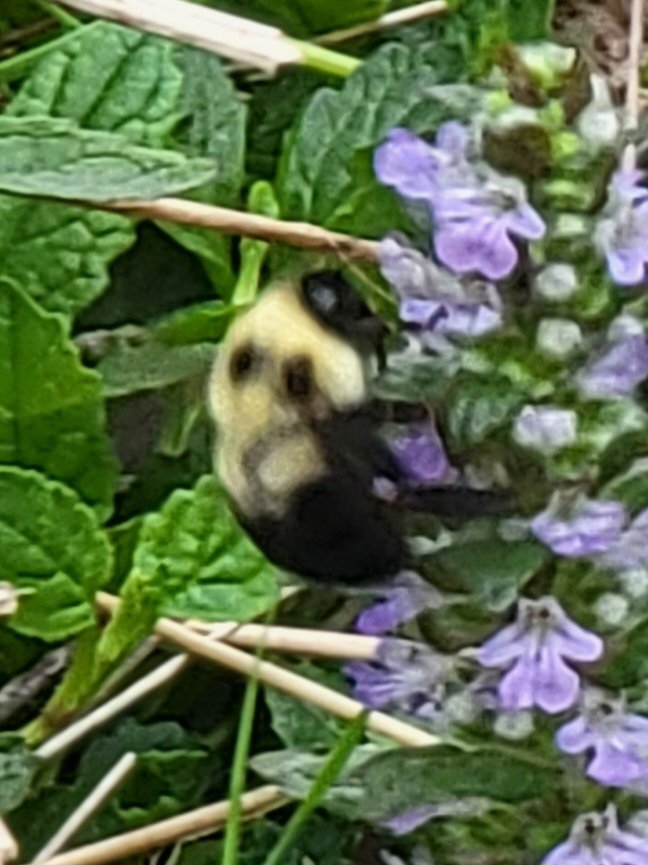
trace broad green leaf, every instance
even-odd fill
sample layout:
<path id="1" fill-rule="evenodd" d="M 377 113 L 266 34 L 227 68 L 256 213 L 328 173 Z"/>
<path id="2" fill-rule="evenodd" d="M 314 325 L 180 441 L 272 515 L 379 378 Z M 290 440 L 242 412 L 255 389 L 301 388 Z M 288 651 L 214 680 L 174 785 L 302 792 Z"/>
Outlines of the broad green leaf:
<path id="1" fill-rule="evenodd" d="M 644 618 L 625 635 L 611 642 L 609 654 L 612 654 L 611 660 L 605 667 L 600 675 L 601 683 L 612 688 L 628 688 L 645 682 L 648 678 L 648 620 Z"/>
<path id="2" fill-rule="evenodd" d="M 230 510 L 225 496 L 214 477 L 204 475 L 191 491 L 179 490 L 172 494 L 159 513 L 149 515 L 144 519 L 134 557 L 134 569 L 155 579 L 160 599 L 160 614 L 184 617 L 199 616 L 209 620 L 249 619 L 269 609 L 276 599 L 275 570 L 239 527 Z"/>
<path id="3" fill-rule="evenodd" d="M 393 44 L 377 51 L 346 82 L 340 92 L 325 88 L 315 93 L 292 132 L 282 157 L 277 186 L 283 218 L 301 219 L 328 226 L 377 236 L 390 230 L 402 219 L 402 210 L 390 192 L 392 206 L 382 206 L 382 220 L 373 212 L 369 221 L 362 212 L 373 195 L 385 196 L 367 169 L 371 161 L 365 157 L 365 170 L 357 176 L 357 156 L 379 144 L 393 126 L 403 126 L 418 132 L 432 133 L 443 120 L 472 115 L 478 111 L 483 101 L 483 92 L 464 84 L 440 84 L 444 74 L 425 53 Z"/>
<path id="4" fill-rule="evenodd" d="M 548 550 L 531 541 L 512 542 L 507 543 L 496 538 L 490 538 L 485 540 L 463 541 L 442 550 L 426 561 L 426 567 L 429 563 L 434 569 L 439 568 L 452 580 L 457 582 L 490 610 L 502 611 L 515 601 L 520 590 L 535 574 L 549 558 Z"/>
<path id="5" fill-rule="evenodd" d="M 188 158 L 174 151 L 142 147 L 131 143 L 129 139 L 116 133 L 82 129 L 68 119 L 0 117 L 0 189 L 10 193 L 67 199 L 86 199 L 90 201 L 110 201 L 116 198 L 145 199 L 169 195 L 205 183 L 214 173 L 213 164 L 207 160 Z"/>
<path id="6" fill-rule="evenodd" d="M 18 117 L 49 117 L 70 118 L 83 128 L 116 131 L 141 145 L 160 146 L 178 121 L 178 100 L 182 84 L 182 75 L 174 60 L 175 47 L 172 42 L 143 34 L 139 31 L 104 22 L 95 23 L 79 29 L 74 38 L 65 42 L 65 47 L 50 54 L 37 66 L 8 107 L 7 115 Z"/>
<path id="7" fill-rule="evenodd" d="M 222 338 L 237 310 L 235 306 L 218 300 L 194 304 L 183 308 L 159 320 L 153 327 L 153 333 L 156 339 L 167 345 L 182 345 L 198 343 L 206 341 L 215 342 Z"/>
<path id="8" fill-rule="evenodd" d="M 130 751 L 137 755 L 136 767 L 126 781 L 75 838 L 75 843 L 84 843 L 156 821 L 190 809 L 198 800 L 209 779 L 206 748 L 174 722 L 140 723 L 127 717 L 107 733 L 95 738 L 84 752 L 73 774 L 69 772 L 59 780 L 44 787 L 12 814 L 11 823 L 23 842 L 21 853 L 27 861 L 45 843 L 123 755 Z"/>
<path id="9" fill-rule="evenodd" d="M 546 765 L 540 766 L 514 754 L 485 749 L 471 754 L 449 747 L 442 746 L 432 748 L 396 749 L 385 752 L 366 763 L 348 779 L 362 787 L 359 806 L 367 819 L 384 820 L 421 806 L 432 804 L 456 797 L 484 797 L 502 802 L 515 803 L 546 797 L 559 785 L 560 777 L 558 766 Z"/>
<path id="10" fill-rule="evenodd" d="M 144 390 L 163 388 L 189 377 L 206 375 L 214 359 L 215 353 L 215 345 L 199 343 L 195 345 L 179 346 L 171 346 L 155 341 L 150 341 L 137 346 L 121 343 L 99 363 L 97 369 L 103 379 L 103 389 L 105 396 L 112 398 Z"/>
<path id="11" fill-rule="evenodd" d="M 0 462 L 38 469 L 50 478 L 62 481 L 75 490 L 82 499 L 94 506 L 103 518 L 110 514 L 116 475 L 116 465 L 104 427 L 105 419 L 100 376 L 81 365 L 74 346 L 66 335 L 61 318 L 42 311 L 27 295 L 14 286 L 0 279 Z"/>
<path id="12" fill-rule="evenodd" d="M 85 128 L 116 131 L 138 144 L 160 146 L 177 119 L 176 107 L 181 85 L 181 73 L 173 62 L 175 48 L 172 43 L 114 25 L 95 22 L 65 37 L 64 46 L 52 51 L 35 68 L 7 109 L 7 115 L 68 117 Z M 119 215 L 54 203 L 46 203 L 0 194 L 0 256 L 5 274 L 13 277 L 47 309 L 74 315 L 100 294 L 108 282 L 108 264 L 135 241 L 135 233 L 131 221 Z"/>
<path id="13" fill-rule="evenodd" d="M 89 626 L 94 621 L 93 598 L 96 590 L 108 580 L 112 563 L 111 550 L 106 536 L 99 526 L 94 512 L 83 503 L 71 489 L 36 472 L 12 467 L 0 467 L 0 548 L 3 552 L 0 567 L 0 579 L 7 580 L 25 592 L 21 597 L 18 611 L 7 619 L 8 626 L 21 633 L 47 640 L 60 640 Z"/>
<path id="14" fill-rule="evenodd" d="M 19 737 L 5 734 L 0 741 L 0 816 L 7 814 L 20 806 L 29 794 L 30 786 L 38 765 L 38 760 L 24 745 Z"/>

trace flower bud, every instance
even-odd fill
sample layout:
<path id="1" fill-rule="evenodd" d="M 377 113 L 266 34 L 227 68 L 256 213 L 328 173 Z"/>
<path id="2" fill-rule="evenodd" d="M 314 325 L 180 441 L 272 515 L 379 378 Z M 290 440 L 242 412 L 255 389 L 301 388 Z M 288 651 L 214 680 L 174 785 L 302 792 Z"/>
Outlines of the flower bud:
<path id="1" fill-rule="evenodd" d="M 536 277 L 534 284 L 534 290 L 537 296 L 546 301 L 558 303 L 568 301 L 579 289 L 576 271 L 571 265 L 560 263 L 552 263 L 543 268 Z"/>
<path id="2" fill-rule="evenodd" d="M 624 593 L 631 599 L 636 599 L 644 597 L 648 592 L 648 570 L 641 568 L 635 568 L 622 571 L 618 575 L 619 582 Z"/>
<path id="3" fill-rule="evenodd" d="M 513 741 L 519 741 L 526 738 L 531 735 L 534 729 L 534 725 L 533 714 L 529 711 L 519 711 L 515 712 L 503 712 L 497 715 L 494 725 L 494 732 L 501 737 Z"/>
<path id="4" fill-rule="evenodd" d="M 18 601 L 19 593 L 11 583 L 4 581 L 0 581 L 0 618 L 13 615 L 18 609 L 19 603 Z"/>
<path id="5" fill-rule="evenodd" d="M 559 360 L 564 360 L 572 354 L 582 345 L 583 339 L 581 329 L 577 323 L 567 319 L 553 318 L 547 318 L 540 321 L 536 336 L 536 349 L 545 356 Z"/>
<path id="6" fill-rule="evenodd" d="M 594 608 L 595 613 L 601 624 L 607 625 L 613 627 L 620 625 L 624 620 L 628 614 L 629 606 L 628 600 L 622 595 L 617 593 L 607 592 L 599 597 L 596 602 Z"/>
<path id="7" fill-rule="evenodd" d="M 550 455 L 575 442 L 577 435 L 577 414 L 573 411 L 550 406 L 528 406 L 524 407 L 516 419 L 513 429 L 513 438 L 516 443 L 522 446 L 539 452 L 545 455 Z"/>

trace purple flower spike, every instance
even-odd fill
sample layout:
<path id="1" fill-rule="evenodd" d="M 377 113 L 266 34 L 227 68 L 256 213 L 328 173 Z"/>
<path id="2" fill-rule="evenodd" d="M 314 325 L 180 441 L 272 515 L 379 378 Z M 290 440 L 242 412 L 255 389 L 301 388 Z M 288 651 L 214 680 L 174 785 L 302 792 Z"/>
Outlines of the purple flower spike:
<path id="1" fill-rule="evenodd" d="M 432 485 L 447 482 L 452 478 L 452 469 L 438 433 L 434 426 L 430 423 L 413 426 L 407 433 L 397 436 L 391 443 L 391 449 L 398 465 L 406 478 L 414 485 Z"/>
<path id="2" fill-rule="evenodd" d="M 351 662 L 344 667 L 346 675 L 354 681 L 354 697 L 371 709 L 377 709 L 386 707 L 395 708 L 418 717 L 431 720 L 441 715 L 446 682 L 454 675 L 455 663 L 454 658 L 434 652 L 425 645 L 398 639 L 386 639 L 381 641 L 375 662 Z"/>
<path id="3" fill-rule="evenodd" d="M 639 184 L 643 177 L 643 173 L 635 171 L 629 172 L 620 171 L 615 174 L 610 184 L 605 218 L 599 222 L 595 236 L 595 243 L 606 258 L 610 275 L 613 281 L 620 285 L 636 285 L 644 280 L 646 265 L 648 261 L 648 190 Z"/>
<path id="4" fill-rule="evenodd" d="M 591 812 L 579 816 L 574 823 L 568 840 L 555 847 L 543 860 L 542 865 L 648 865 L 648 840 L 633 832 L 621 830 L 618 825 L 617 814 L 614 805 L 610 804 L 603 813 Z"/>
<path id="5" fill-rule="evenodd" d="M 619 540 L 626 518 L 626 514 L 622 504 L 615 501 L 598 501 L 580 497 L 576 499 L 567 499 L 559 492 L 554 494 L 548 507 L 531 521 L 530 527 L 533 534 L 556 554 L 570 558 L 578 558 L 606 552 Z"/>
<path id="6" fill-rule="evenodd" d="M 393 631 L 398 625 L 410 620 L 426 609 L 436 609 L 442 606 L 443 600 L 441 593 L 431 584 L 414 572 L 404 571 L 386 588 L 379 601 L 361 613 L 355 623 L 356 630 L 363 634 L 380 635 Z"/>
<path id="7" fill-rule="evenodd" d="M 598 561 L 603 566 L 618 573 L 648 567 L 648 508 L 638 514 L 631 524 L 618 541 L 599 557 Z"/>
<path id="8" fill-rule="evenodd" d="M 631 394 L 637 385 L 648 376 L 648 341 L 643 334 L 630 334 L 611 344 L 604 353 L 583 369 L 578 376 L 579 389 L 584 396 L 594 399 L 613 399 Z"/>
<path id="9" fill-rule="evenodd" d="M 598 689 L 590 689 L 583 698 L 583 714 L 559 728 L 556 735 L 556 743 L 561 750 L 574 755 L 591 749 L 592 757 L 587 768 L 587 774 L 601 785 L 624 787 L 638 781 L 648 779 L 648 717 L 626 712 L 622 701 L 611 699 Z"/>
<path id="10" fill-rule="evenodd" d="M 535 705 L 551 714 L 563 711 L 573 704 L 578 697 L 580 681 L 578 674 L 567 665 L 565 661 L 594 661 L 603 653 L 603 643 L 598 636 L 585 630 L 568 618 L 556 600 L 550 596 L 536 601 L 520 599 L 517 620 L 493 636 L 479 649 L 478 660 L 483 666 L 508 668 L 498 687 L 498 698 L 503 709 L 514 711 L 530 708 Z"/>

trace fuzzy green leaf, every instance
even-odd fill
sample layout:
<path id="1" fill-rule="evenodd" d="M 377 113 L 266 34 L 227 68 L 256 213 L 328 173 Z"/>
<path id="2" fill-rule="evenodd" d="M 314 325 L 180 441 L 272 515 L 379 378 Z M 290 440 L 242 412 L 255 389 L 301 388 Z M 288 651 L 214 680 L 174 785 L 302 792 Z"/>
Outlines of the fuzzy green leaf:
<path id="1" fill-rule="evenodd" d="M 81 365 L 75 348 L 66 335 L 60 317 L 43 312 L 19 288 L 0 280 L 0 462 L 36 469 L 74 489 L 83 500 L 96 507 L 101 517 L 107 517 L 111 510 L 116 474 L 116 464 L 104 426 L 105 420 L 100 376 Z"/>
<path id="2" fill-rule="evenodd" d="M 0 743 L 0 816 L 5 815 L 21 805 L 29 793 L 30 786 L 38 764 L 37 758 L 25 747 L 20 737 L 4 734 Z"/>
<path id="3" fill-rule="evenodd" d="M 19 610 L 7 620 L 8 626 L 20 633 L 48 640 L 60 640 L 89 626 L 94 620 L 92 601 L 96 590 L 108 580 L 112 563 L 111 550 L 106 536 L 99 526 L 94 512 L 83 503 L 71 489 L 36 472 L 10 467 L 0 467 L 0 547 L 3 551 L 0 578 L 26 591 L 20 598 Z"/>
<path id="4" fill-rule="evenodd" d="M 213 361 L 215 354 L 215 347 L 209 343 L 184 346 L 169 346 L 159 342 L 151 341 L 137 346 L 120 343 L 113 352 L 101 361 L 97 368 L 103 379 L 105 395 L 111 398 L 145 390 L 162 388 L 192 376 L 205 375 Z"/>
<path id="5" fill-rule="evenodd" d="M 379 236 L 403 221 L 402 212 L 394 196 L 381 189 L 371 172 L 370 159 L 364 154 L 360 172 L 358 160 L 365 152 L 379 144 L 393 126 L 404 126 L 418 132 L 431 132 L 444 120 L 474 114 L 484 98 L 480 91 L 467 85 L 440 85 L 443 74 L 426 55 L 399 45 L 390 45 L 378 51 L 351 76 L 340 91 L 323 88 L 315 93 L 293 131 L 280 165 L 278 191 L 282 214 L 286 218 L 306 220 L 334 228 Z M 377 195 L 382 205 L 368 216 L 363 212 Z"/>

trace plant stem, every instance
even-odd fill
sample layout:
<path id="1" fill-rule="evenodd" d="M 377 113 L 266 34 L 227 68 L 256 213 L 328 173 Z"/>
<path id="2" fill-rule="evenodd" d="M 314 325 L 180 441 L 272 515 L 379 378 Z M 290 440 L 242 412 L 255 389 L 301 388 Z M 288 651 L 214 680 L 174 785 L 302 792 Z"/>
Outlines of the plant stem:
<path id="1" fill-rule="evenodd" d="M 304 41 L 297 40 L 286 37 L 286 41 L 299 50 L 302 56 L 301 62 L 303 66 L 328 74 L 343 77 L 347 77 L 361 65 L 361 61 L 354 57 L 338 52 Z"/>
<path id="2" fill-rule="evenodd" d="M 310 788 L 304 800 L 299 806 L 289 821 L 278 841 L 266 859 L 264 865 L 281 865 L 290 849 L 295 843 L 307 820 L 320 803 L 328 790 L 338 777 L 356 746 L 360 741 L 364 733 L 367 714 L 363 713 L 351 722 L 332 750 L 323 766 Z"/>
<path id="3" fill-rule="evenodd" d="M 232 767 L 232 772 L 229 790 L 230 809 L 227 820 L 221 865 L 236 865 L 238 858 L 238 853 L 241 829 L 242 807 L 242 796 L 245 789 L 246 769 L 258 692 L 259 680 L 258 675 L 252 675 L 247 682 L 238 731 Z"/>
<path id="4" fill-rule="evenodd" d="M 39 7 L 62 25 L 64 28 L 73 30 L 83 26 L 77 18 L 55 3 L 49 2 L 49 0 L 36 0 Z"/>

